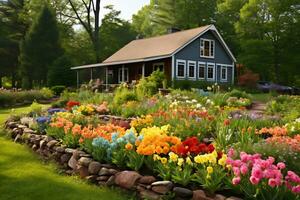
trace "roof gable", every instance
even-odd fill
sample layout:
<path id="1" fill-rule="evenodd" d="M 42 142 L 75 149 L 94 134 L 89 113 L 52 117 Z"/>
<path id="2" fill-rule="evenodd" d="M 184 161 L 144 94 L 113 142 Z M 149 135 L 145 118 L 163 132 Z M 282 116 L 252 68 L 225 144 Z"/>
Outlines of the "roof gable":
<path id="1" fill-rule="evenodd" d="M 165 56 L 173 54 L 176 50 L 183 46 L 191 40 L 196 37 L 200 34 L 208 29 L 212 25 L 207 25 L 209 26 L 205 26 L 188 30 L 178 32 L 164 35 L 150 38 L 135 40 L 129 43 L 122 48 L 103 62 L 104 63 L 108 63 L 124 61 L 137 60 L 144 59 L 161 56 Z"/>

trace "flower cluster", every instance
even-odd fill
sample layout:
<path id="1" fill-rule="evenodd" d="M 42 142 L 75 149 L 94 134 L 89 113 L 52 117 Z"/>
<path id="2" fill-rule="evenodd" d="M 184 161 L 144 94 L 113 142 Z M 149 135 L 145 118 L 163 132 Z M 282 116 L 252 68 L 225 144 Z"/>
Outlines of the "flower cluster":
<path id="1" fill-rule="evenodd" d="M 146 128 L 142 129 L 141 133 L 140 134 L 140 139 L 136 141 L 137 149 L 137 153 L 143 155 L 164 154 L 168 154 L 171 150 L 175 150 L 176 145 L 180 144 L 181 141 L 179 137 L 171 136 L 167 135 L 168 131 L 168 126 L 164 126 L 162 127 L 154 127 Z"/>
<path id="2" fill-rule="evenodd" d="M 145 115 L 147 116 L 143 116 L 139 118 L 137 118 L 131 121 L 130 126 L 136 128 L 134 129 L 141 130 L 142 128 L 146 128 L 151 126 L 153 122 L 153 117 L 150 115 Z"/>
<path id="3" fill-rule="evenodd" d="M 188 155 L 197 155 L 201 153 L 210 153 L 214 151 L 214 146 L 211 144 L 208 145 L 204 143 L 200 143 L 197 137 L 191 137 L 189 138 L 188 138 L 180 144 L 178 145 L 176 149 L 176 153 L 180 155 L 185 157 Z"/>
<path id="4" fill-rule="evenodd" d="M 288 134 L 286 133 L 288 133 L 286 128 L 285 127 L 281 127 L 277 126 L 275 127 L 267 128 L 265 127 L 256 132 L 259 134 L 269 134 L 273 136 L 284 136 Z"/>
<path id="5" fill-rule="evenodd" d="M 251 155 L 244 152 L 241 152 L 238 159 L 233 159 L 231 156 L 233 155 L 232 148 L 228 154 L 227 164 L 231 165 L 234 176 L 231 182 L 235 185 L 240 184 L 242 178 L 247 178 L 252 185 L 257 185 L 261 183 L 266 182 L 270 188 L 278 187 L 282 187 L 286 186 L 294 192 L 299 193 L 300 191 L 300 178 L 293 172 L 289 171 L 287 176 L 285 178 L 283 172 L 286 166 L 283 162 L 275 163 L 275 160 L 272 156 L 267 159 L 262 159 L 260 154 L 255 154 Z"/>
<path id="6" fill-rule="evenodd" d="M 84 115 L 90 115 L 94 113 L 95 111 L 95 109 L 93 105 L 91 104 L 87 104 L 89 105 L 82 105 L 78 107 L 77 106 L 77 110 L 76 108 L 75 111 L 80 113 Z"/>
<path id="7" fill-rule="evenodd" d="M 283 144 L 289 146 L 292 150 L 300 152 L 300 135 L 298 134 L 299 135 L 295 135 L 293 138 L 288 136 L 274 136 L 266 139 L 267 144 L 268 143 L 277 144 Z"/>
<path id="8" fill-rule="evenodd" d="M 80 102 L 75 101 L 71 101 L 71 100 L 67 102 L 66 107 L 67 105 L 67 110 L 73 110 L 71 109 L 75 106 L 80 106 Z"/>

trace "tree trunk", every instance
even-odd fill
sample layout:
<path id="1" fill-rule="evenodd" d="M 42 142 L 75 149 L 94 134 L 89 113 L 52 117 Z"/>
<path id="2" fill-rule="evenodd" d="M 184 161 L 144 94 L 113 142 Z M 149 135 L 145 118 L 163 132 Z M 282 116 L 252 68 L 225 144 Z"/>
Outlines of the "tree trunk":
<path id="1" fill-rule="evenodd" d="M 100 48 L 99 43 L 99 31 L 100 15 L 100 6 L 101 0 L 97 0 L 96 2 L 95 9 L 95 21 L 94 28 L 95 26 L 94 35 L 94 47 L 96 55 L 96 61 L 99 62 L 100 62 L 100 58 L 99 51 Z"/>
<path id="2" fill-rule="evenodd" d="M 2 76 L 0 76 L 0 88 L 2 88 Z"/>

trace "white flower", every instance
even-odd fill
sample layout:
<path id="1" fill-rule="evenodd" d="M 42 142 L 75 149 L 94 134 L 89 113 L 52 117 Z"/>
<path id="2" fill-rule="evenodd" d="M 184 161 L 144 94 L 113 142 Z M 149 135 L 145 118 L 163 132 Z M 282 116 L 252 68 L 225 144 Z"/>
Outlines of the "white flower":
<path id="1" fill-rule="evenodd" d="M 211 91 L 212 89 L 209 85 L 207 88 L 208 91 Z"/>
<path id="2" fill-rule="evenodd" d="M 196 106 L 196 108 L 200 109 L 202 106 L 200 103 L 197 103 Z"/>
<path id="3" fill-rule="evenodd" d="M 197 103 L 197 100 L 196 99 L 192 99 L 192 103 Z"/>

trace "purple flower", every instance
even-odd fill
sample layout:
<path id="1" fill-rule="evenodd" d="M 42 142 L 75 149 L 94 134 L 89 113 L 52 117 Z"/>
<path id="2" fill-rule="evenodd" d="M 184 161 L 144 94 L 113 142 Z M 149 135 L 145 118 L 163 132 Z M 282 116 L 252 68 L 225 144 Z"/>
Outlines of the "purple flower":
<path id="1" fill-rule="evenodd" d="M 48 113 L 52 115 L 53 114 L 57 112 L 66 112 L 66 110 L 61 108 L 50 108 L 49 110 L 48 108 Z"/>
<path id="2" fill-rule="evenodd" d="M 48 117 L 42 116 L 37 118 L 36 119 L 37 123 L 42 124 L 50 122 L 51 117 L 46 116 Z"/>

